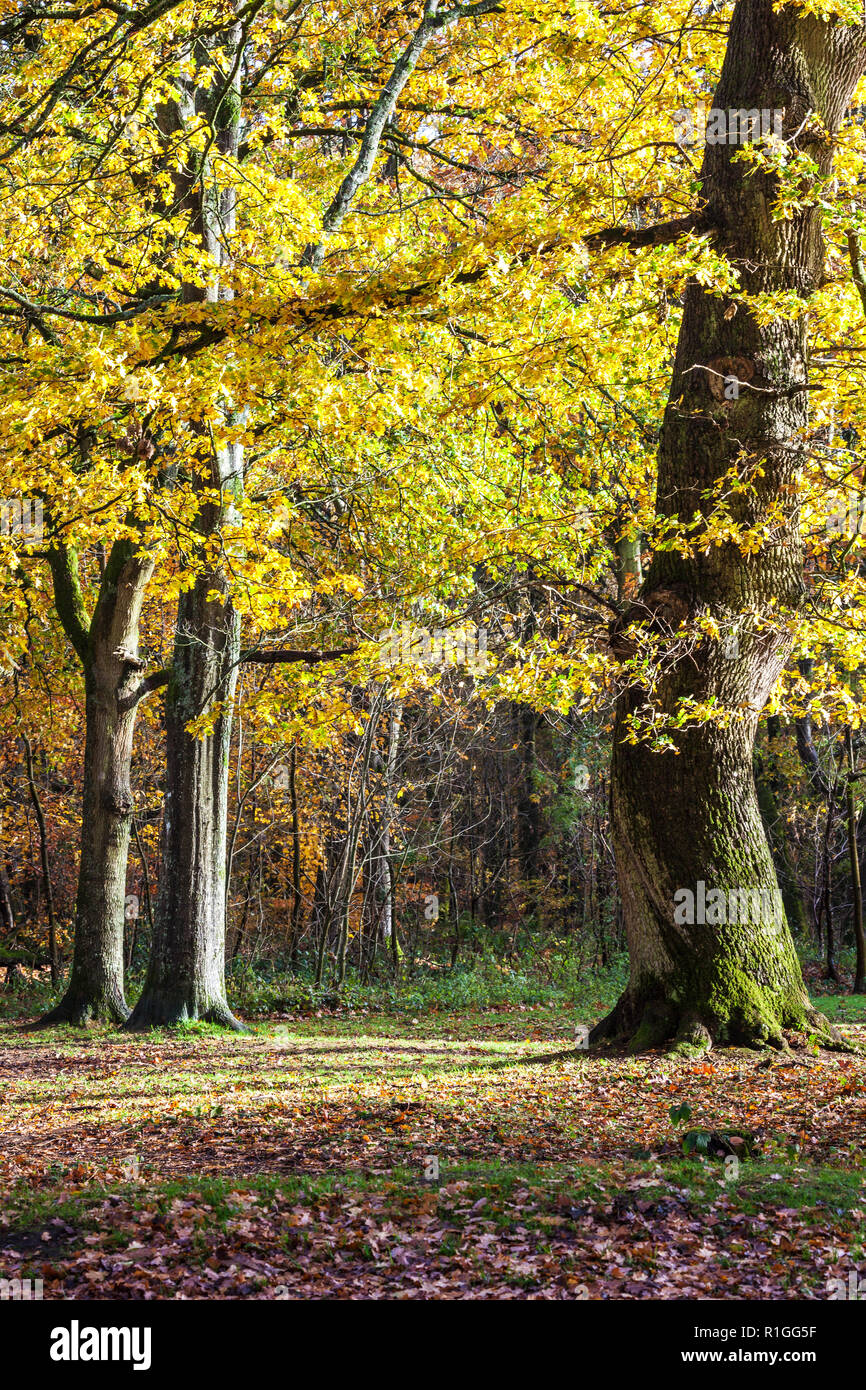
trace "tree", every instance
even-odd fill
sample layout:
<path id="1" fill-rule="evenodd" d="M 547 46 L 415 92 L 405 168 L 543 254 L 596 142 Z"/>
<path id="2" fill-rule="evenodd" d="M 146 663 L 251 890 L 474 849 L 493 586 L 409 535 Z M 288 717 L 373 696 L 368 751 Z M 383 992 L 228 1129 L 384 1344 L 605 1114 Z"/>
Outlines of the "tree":
<path id="1" fill-rule="evenodd" d="M 122 1023 L 130 1013 L 125 1000 L 123 947 L 128 851 L 133 810 L 130 774 L 134 730 L 139 701 L 149 688 L 141 682 L 140 673 L 145 663 L 138 657 L 138 627 L 144 595 L 154 562 L 132 539 L 117 540 L 108 556 L 92 618 L 87 615 L 75 550 L 59 541 L 48 551 L 57 611 L 80 660 L 84 674 L 85 704 L 84 777 L 78 886 L 75 909 L 73 959 L 68 987 L 59 1003 L 39 1020 L 40 1027 L 65 1022 L 80 1024 L 95 1020 Z"/>
<path id="2" fill-rule="evenodd" d="M 810 1006 L 789 932 L 775 913 L 755 921 L 678 922 L 673 907 L 680 890 L 761 891 L 775 901 L 777 882 L 755 791 L 751 756 L 758 721 L 792 649 L 792 622 L 804 590 L 794 495 L 806 448 L 809 378 L 808 303 L 825 273 L 819 193 L 831 170 L 834 138 L 866 61 L 862 28 L 836 20 L 824 21 L 792 4 L 775 10 L 769 0 L 737 0 L 713 108 L 732 115 L 767 109 L 784 112 L 783 138 L 801 185 L 785 216 L 775 214 L 786 171 L 771 160 L 746 160 L 738 143 L 707 143 L 701 174 L 706 219 L 737 277 L 724 299 L 693 280 L 688 288 L 659 452 L 658 514 L 689 528 L 697 514 L 708 526 L 693 546 L 657 551 L 639 596 L 624 622 L 651 625 L 669 635 L 705 616 L 737 644 L 706 640 L 695 650 L 674 651 L 654 697 L 667 712 L 692 705 L 704 711 L 704 720 L 673 731 L 666 749 L 636 737 L 647 694 L 636 681 L 621 698 L 617 715 L 612 778 L 613 827 L 631 962 L 629 988 L 594 1036 L 625 1035 L 635 1048 L 654 1045 L 675 1035 L 684 1045 L 782 1043 L 784 1028 L 813 1028 L 827 1038 L 830 1027 Z M 755 527 L 763 533 L 755 549 L 705 536 L 721 489 L 728 486 L 730 512 L 741 533 Z M 728 712 L 728 718 L 715 718 L 714 704 Z"/>
<path id="3" fill-rule="evenodd" d="M 798 968 L 785 933 L 685 927 L 673 919 L 677 891 L 776 891 L 751 776 L 753 731 L 770 690 L 805 724 L 832 689 L 832 714 L 857 727 L 839 672 L 866 663 L 866 580 L 826 569 L 814 545 L 806 578 L 820 615 L 801 613 L 794 484 L 827 432 L 828 390 L 806 374 L 806 303 L 825 337 L 847 331 L 843 290 L 831 301 L 843 212 L 828 195 L 829 128 L 840 119 L 857 76 L 858 30 L 786 7 L 737 6 L 717 98 L 748 141 L 710 145 L 699 182 L 688 145 L 670 138 L 674 107 L 702 95 L 722 56 L 723 18 L 674 0 L 656 16 L 623 1 L 599 12 L 579 0 L 445 6 L 244 5 L 215 1 L 83 14 L 38 7 L 6 23 L 0 233 L 10 272 L 0 290 L 3 493 L 45 495 L 57 607 L 64 605 L 65 556 L 79 555 L 87 598 L 97 555 L 127 541 L 141 558 L 159 552 L 143 615 L 167 668 L 135 683 L 110 650 L 88 718 L 115 740 L 117 785 L 132 750 L 128 701 L 166 685 L 166 820 L 153 957 L 134 1026 L 208 1016 L 232 1025 L 223 979 L 228 773 L 239 669 L 252 660 L 281 667 L 248 714 L 259 739 L 299 751 L 351 747 L 373 692 L 407 716 L 398 747 L 411 747 L 417 700 L 439 700 L 444 684 L 409 660 L 381 671 L 376 635 L 415 622 L 430 630 L 532 605 L 522 633 L 501 633 L 472 699 L 513 709 L 524 745 L 519 845 L 526 877 L 547 856 L 539 718 L 586 720 L 593 742 L 620 681 L 613 785 L 617 843 L 632 948 L 633 986 L 608 1030 L 646 1037 L 779 1037 L 783 1019 L 809 1020 Z M 486 762 L 482 789 L 467 794 L 468 883 L 449 860 L 449 897 L 494 924 L 508 909 L 510 782 Z M 338 873 L 337 976 L 349 950 L 346 904 L 367 844 L 376 845 L 376 895 L 395 944 L 403 810 L 379 824 L 376 798 Z M 81 874 L 110 881 L 98 935 L 116 934 L 120 859 L 108 834 L 94 847 L 96 821 L 85 826 Z M 810 646 L 821 652 L 813 695 L 790 701 L 793 679 Z M 863 161 L 853 141 L 835 170 L 851 203 Z M 85 615 L 65 628 L 77 650 L 96 636 Z M 658 387 L 679 340 L 663 427 Z M 580 799 L 563 795 L 553 820 L 564 825 Z M 620 669 L 602 642 L 612 615 L 612 646 L 629 661 Z M 19 581 L 0 549 L 4 595 Z M 832 223 L 827 265 L 819 242 L 822 218 Z M 857 633 L 831 637 L 841 610 Z M 434 820 L 459 825 L 438 798 Z M 48 554 L 27 561 L 39 583 Z M 93 609 L 110 628 L 108 594 Z M 769 139 L 751 138 L 767 109 Z M 171 632 L 154 614 L 177 611 Z M 570 901 L 574 883 L 553 871 Z M 834 81 L 818 80 L 828 55 Z"/>

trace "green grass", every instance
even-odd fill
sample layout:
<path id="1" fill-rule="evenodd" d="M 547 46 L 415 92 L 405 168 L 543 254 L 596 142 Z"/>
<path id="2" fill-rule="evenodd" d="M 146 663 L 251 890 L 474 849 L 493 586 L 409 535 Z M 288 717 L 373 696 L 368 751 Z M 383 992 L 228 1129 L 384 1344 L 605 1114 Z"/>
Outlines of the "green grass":
<path id="1" fill-rule="evenodd" d="M 330 1017 L 353 1020 L 368 1015 L 391 1019 L 400 1018 L 423 1025 L 432 1020 L 438 1029 L 442 1015 L 456 1021 L 468 1012 L 474 1017 L 481 1011 L 535 1009 L 560 1014 L 564 1008 L 573 1009 L 577 1017 L 596 1017 L 612 1007 L 627 981 L 627 962 L 620 956 L 604 971 L 591 971 L 566 950 L 529 958 L 519 968 L 486 954 L 471 958 L 453 970 L 435 960 L 418 961 L 412 973 L 396 982 L 386 977 L 363 985 L 352 971 L 339 993 L 329 984 L 316 988 L 306 968 L 294 975 L 260 962 L 256 967 L 241 963 L 228 971 L 227 988 L 230 1005 L 246 1023 L 276 1015 L 319 1022 Z M 44 980 L 29 982 L 26 988 L 0 992 L 0 1019 L 12 1022 L 36 1017 L 58 999 Z M 127 979 L 127 1000 L 133 1005 L 142 987 L 143 974 L 135 971 Z M 177 1030 L 194 1036 L 207 1035 L 209 1024 L 189 1023 Z"/>
<path id="2" fill-rule="evenodd" d="M 834 1022 L 866 1023 L 866 995 L 849 995 L 835 994 L 833 995 L 812 995 L 812 1001 L 815 1007 Z"/>
<path id="3" fill-rule="evenodd" d="M 465 1208 L 484 1198 L 491 1204 L 491 1218 L 500 1226 L 514 1223 L 514 1214 L 503 1209 L 527 1186 L 543 1198 L 535 1211 L 522 1212 L 520 1220 L 529 1230 L 542 1224 L 549 1205 L 621 1203 L 624 1212 L 638 1200 L 651 1204 L 673 1200 L 698 1216 L 724 1196 L 729 1211 L 758 1216 L 769 1208 L 792 1210 L 818 1228 L 852 1216 L 858 1221 L 866 1196 L 866 1177 L 863 1172 L 850 1172 L 825 1166 L 795 1165 L 783 1173 L 774 1161 L 758 1160 L 743 1164 L 737 1181 L 725 1181 L 722 1164 L 672 1157 L 665 1160 L 622 1165 L 590 1164 L 577 1173 L 566 1165 L 469 1161 L 442 1165 L 438 1182 L 428 1183 L 417 1169 L 396 1167 L 385 1176 L 352 1170 L 286 1176 L 264 1175 L 242 1180 L 207 1176 L 124 1183 L 92 1181 L 80 1189 L 70 1189 L 68 1175 L 37 1190 L 25 1182 L 14 1185 L 5 1198 L 6 1240 L 19 1232 L 35 1231 L 59 1219 L 75 1229 L 69 1244 L 105 1227 L 104 1201 L 123 1196 L 135 1211 L 165 1214 L 177 1198 L 194 1202 L 204 1211 L 206 1228 L 222 1228 L 245 1213 L 244 1195 L 255 1194 L 266 1207 L 278 1196 L 290 1202 L 352 1201 L 374 1193 L 388 1198 L 395 1207 L 425 1191 L 438 1196 L 459 1183 Z M 854 1253 L 863 1253 L 861 1237 Z"/>

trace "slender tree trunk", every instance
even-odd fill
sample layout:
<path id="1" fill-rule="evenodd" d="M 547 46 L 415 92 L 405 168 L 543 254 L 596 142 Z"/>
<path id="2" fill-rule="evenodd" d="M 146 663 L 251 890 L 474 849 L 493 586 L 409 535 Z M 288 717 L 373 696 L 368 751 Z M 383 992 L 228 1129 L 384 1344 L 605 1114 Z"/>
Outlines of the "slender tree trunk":
<path id="1" fill-rule="evenodd" d="M 453 935 L 450 959 L 450 969 L 454 970 L 459 956 L 460 944 L 459 905 L 454 874 L 454 868 L 453 851 L 449 848 L 448 877 L 449 894 L 448 901 L 448 908 L 449 918 L 453 926 Z"/>
<path id="2" fill-rule="evenodd" d="M 386 861 L 389 878 L 389 894 L 391 905 L 391 925 L 390 946 L 392 969 L 394 979 L 399 980 L 401 968 L 402 952 L 398 934 L 398 925 L 395 911 L 396 893 L 396 874 L 392 857 L 389 855 Z"/>
<path id="3" fill-rule="evenodd" d="M 315 984 L 317 988 L 321 986 L 323 980 L 325 955 L 330 927 L 330 882 L 332 874 L 331 863 L 322 861 L 318 867 L 314 895 L 313 918 L 317 932 L 316 943 L 317 952 L 316 957 Z M 327 840 L 323 853 L 328 858 L 330 849 L 330 844 Z"/>
<path id="4" fill-rule="evenodd" d="M 15 929 L 14 916 L 5 865 L 0 857 L 0 932 L 5 943 L 11 944 L 14 939 Z M 6 975 L 4 983 L 4 989 L 11 989 L 18 980 L 20 974 L 18 964 L 13 961 L 6 963 Z M 3 964 L 2 958 L 0 964 Z"/>
<path id="5" fill-rule="evenodd" d="M 806 912 L 795 867 L 788 846 L 785 822 L 779 811 L 776 778 L 771 770 L 766 767 L 763 757 L 756 747 L 754 759 L 755 782 L 762 821 L 770 845 L 788 924 L 795 937 L 805 937 L 807 930 Z M 768 746 L 772 742 L 768 730 Z"/>
<path id="6" fill-rule="evenodd" d="M 152 935 L 154 924 L 152 897 L 151 893 L 148 866 L 136 816 L 133 809 L 132 825 L 138 853 L 141 863 L 146 915 L 149 929 Z M 128 970 L 132 967 L 138 931 L 138 914 L 133 921 L 127 961 Z"/>
<path id="7" fill-rule="evenodd" d="M 855 976 L 852 993 L 866 993 L 866 941 L 864 937 L 863 904 L 857 828 L 858 817 L 855 802 L 855 791 L 856 765 L 852 730 L 849 726 L 846 732 L 846 746 L 848 765 L 846 784 L 847 829 L 853 900 L 853 928 L 856 952 Z"/>
<path id="8" fill-rule="evenodd" d="M 133 806 L 130 777 L 134 730 L 138 705 L 136 690 L 144 663 L 137 656 L 139 618 L 145 591 L 153 569 L 153 559 L 139 553 L 129 539 L 114 544 L 104 572 L 92 621 L 88 622 L 79 585 L 75 553 L 56 547 L 50 556 L 58 612 L 83 664 L 85 683 L 85 742 L 81 842 L 72 967 L 67 989 L 59 1004 L 39 1021 L 38 1027 L 61 1023 L 84 1024 L 92 1020 L 124 1022 L 129 1012 L 125 999 L 123 945 L 128 850 Z"/>
<path id="9" fill-rule="evenodd" d="M 374 940 L 389 948 L 392 938 L 395 916 L 395 905 L 393 887 L 393 875 L 390 868 L 392 819 L 394 815 L 396 774 L 403 714 L 403 702 L 391 702 L 389 710 L 388 747 L 385 759 L 384 799 L 370 854 L 371 870 L 373 878 L 375 913 Z"/>
<path id="10" fill-rule="evenodd" d="M 538 788 L 536 784 L 537 752 L 536 743 L 539 715 L 529 706 L 515 703 L 513 709 L 516 728 L 516 738 L 521 754 L 521 765 L 519 769 L 519 787 L 516 810 L 518 851 L 527 906 L 525 915 L 539 925 L 539 860 L 542 828 Z"/>
<path id="11" fill-rule="evenodd" d="M 386 768 L 386 790 L 384 814 L 383 853 L 384 870 L 387 875 L 385 887 L 387 905 L 386 920 L 389 931 L 387 939 L 391 952 L 393 973 L 396 980 L 399 976 L 402 953 L 398 937 L 396 889 L 396 873 L 392 849 L 391 833 L 396 803 L 395 797 L 397 769 L 404 708 L 402 701 L 392 703 L 390 707 L 388 749 Z"/>
<path id="12" fill-rule="evenodd" d="M 240 1028 L 229 1009 L 225 992 L 226 859 L 231 712 L 239 653 L 239 624 L 221 575 L 208 570 L 181 596 L 173 661 L 166 699 L 166 797 L 161 882 L 157 897 L 151 953 L 144 988 L 127 1026 L 134 1030 L 200 1019 Z M 199 738 L 187 728 L 216 697 L 225 711 L 215 718 L 212 730 Z"/>
<path id="13" fill-rule="evenodd" d="M 834 763 L 834 776 L 828 787 L 828 799 L 822 850 L 822 903 L 825 919 L 825 968 L 824 977 L 838 983 L 838 970 L 836 965 L 832 900 L 831 867 L 831 844 L 834 825 L 836 804 L 836 772 Z"/>
<path id="14" fill-rule="evenodd" d="M 126 1026 L 133 1030 L 201 1019 L 240 1029 L 227 1004 L 225 989 L 226 873 L 230 741 L 240 646 L 240 622 L 232 603 L 226 573 L 210 561 L 208 549 L 218 543 L 223 526 L 235 519 L 234 505 L 243 487 L 243 451 L 240 445 L 217 446 L 208 427 L 200 426 L 200 455 L 193 461 L 195 486 L 199 496 L 197 578 L 179 599 L 174 650 L 166 700 L 167 782 L 162 864 L 150 960 L 143 992 Z M 181 98 L 162 112 L 166 136 L 191 128 L 204 117 L 212 124 L 217 152 L 227 159 L 237 155 L 240 112 L 239 61 L 240 29 L 234 28 L 219 56 L 236 75 L 228 87 L 217 77 L 214 53 L 199 43 L 190 57 L 197 71 L 180 79 Z M 194 233 L 217 266 L 230 264 L 230 239 L 235 227 L 235 194 L 220 187 L 214 163 L 209 156 L 176 173 L 178 201 L 190 216 Z M 230 299 L 232 290 L 216 277 L 206 289 L 191 284 L 184 287 L 184 299 L 190 303 Z M 219 706 L 208 732 L 198 737 L 187 726 L 208 711 L 213 701 Z"/>
<path id="15" fill-rule="evenodd" d="M 731 723 L 709 722 L 671 732 L 675 751 L 658 751 L 648 740 L 626 741 L 649 697 L 634 685 L 618 701 L 612 771 L 612 822 L 631 962 L 630 986 L 611 1015 L 595 1028 L 595 1037 L 620 1036 L 641 1049 L 675 1036 L 685 1050 L 721 1043 L 782 1045 L 784 1028 L 813 1028 L 830 1038 L 830 1025 L 810 1007 L 790 933 L 776 918 L 719 923 L 678 921 L 675 899 L 685 891 L 747 892 L 776 905 L 777 881 L 756 797 L 751 758 L 758 718 L 790 653 L 789 614 L 799 607 L 803 582 L 793 494 L 808 420 L 806 316 L 760 323 L 744 301 L 713 294 L 694 281 L 689 286 L 660 444 L 657 510 L 687 526 L 713 508 L 708 494 L 734 472 L 749 485 L 728 496 L 735 523 L 768 531 L 759 550 L 746 554 L 734 543 L 694 545 L 695 554 L 657 553 L 637 601 L 622 620 L 616 642 L 626 641 L 630 625 L 651 627 L 668 643 L 667 666 L 651 699 L 672 715 L 685 699 L 715 702 L 732 713 Z M 866 61 L 862 29 L 825 22 L 791 7 L 774 10 L 769 0 L 738 0 L 732 17 L 727 52 L 712 107 L 725 111 L 783 109 L 784 135 L 812 158 L 823 176 L 831 168 L 832 144 L 818 128 L 836 129 Z M 746 292 L 812 294 L 824 273 L 818 206 L 798 206 L 787 219 L 772 219 L 776 183 L 771 171 L 741 160 L 737 144 L 708 144 L 701 177 L 708 217 Z M 673 633 L 704 615 L 714 618 L 726 640 L 676 644 Z"/>
<path id="16" fill-rule="evenodd" d="M 49 952 L 52 988 L 57 989 L 59 982 L 59 965 L 55 908 L 48 850 L 47 828 L 42 803 L 35 779 L 32 744 L 29 738 L 22 734 L 21 736 L 24 747 L 29 794 L 36 818 L 39 836 L 40 862 L 45 894 L 49 936 Z"/>
<path id="17" fill-rule="evenodd" d="M 369 771 L 375 748 L 376 734 L 384 705 L 384 693 L 380 692 L 372 701 L 367 722 L 358 752 L 359 777 L 358 794 L 354 801 L 352 797 L 352 772 L 350 771 L 346 797 L 346 816 L 347 834 L 342 853 L 337 888 L 334 898 L 335 908 L 339 915 L 338 941 L 335 966 L 337 988 L 341 989 L 345 981 L 352 898 L 356 887 L 358 875 L 357 866 L 360 838 L 368 818 L 369 788 Z"/>
<path id="18" fill-rule="evenodd" d="M 15 931 L 14 918 L 7 875 L 5 867 L 0 861 L 0 928 L 6 940 L 10 942 L 13 940 Z"/>
<path id="19" fill-rule="evenodd" d="M 297 970 L 303 901 L 301 882 L 301 851 L 299 809 L 296 780 L 297 766 L 297 749 L 296 745 L 291 748 L 289 767 L 289 782 L 291 817 L 292 857 L 292 901 L 290 935 L 290 964 L 293 971 Z"/>

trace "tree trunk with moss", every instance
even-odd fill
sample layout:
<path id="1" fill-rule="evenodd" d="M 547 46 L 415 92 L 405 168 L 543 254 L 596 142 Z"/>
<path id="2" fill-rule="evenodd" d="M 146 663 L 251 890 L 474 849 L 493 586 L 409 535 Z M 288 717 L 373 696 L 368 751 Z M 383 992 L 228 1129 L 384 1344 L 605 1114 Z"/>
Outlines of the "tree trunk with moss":
<path id="1" fill-rule="evenodd" d="M 133 806 L 130 776 L 134 732 L 144 663 L 137 655 L 139 621 L 145 590 L 153 569 L 153 559 L 140 553 L 131 540 L 121 540 L 114 544 L 104 573 L 92 619 L 88 618 L 80 587 L 76 555 L 66 547 L 55 546 L 49 554 L 58 613 L 83 665 L 85 689 L 85 739 L 80 861 L 75 911 L 73 961 L 67 989 L 57 1006 L 39 1020 L 39 1027 L 60 1023 L 85 1024 L 91 1021 L 123 1022 L 130 1013 L 125 999 L 123 945 L 128 850 Z"/>
<path id="2" fill-rule="evenodd" d="M 742 299 L 714 295 L 693 281 L 687 290 L 670 394 L 660 441 L 657 510 L 685 525 L 712 512 L 714 489 L 724 489 L 735 524 L 762 531 L 761 548 L 746 554 L 735 543 L 695 545 L 693 555 L 657 552 L 639 596 L 619 626 L 654 629 L 669 644 L 664 674 L 651 699 L 671 715 L 687 701 L 715 701 L 732 719 L 672 730 L 672 750 L 626 739 L 649 696 L 635 684 L 618 701 L 612 773 L 612 820 L 631 962 L 630 984 L 612 1014 L 595 1029 L 595 1037 L 619 1037 L 638 1049 L 676 1038 L 686 1049 L 719 1043 L 780 1045 L 784 1029 L 831 1029 L 810 1007 L 792 940 L 784 920 L 677 921 L 678 893 L 758 893 L 775 903 L 778 886 L 756 793 L 751 759 L 759 716 L 789 656 L 791 640 L 786 614 L 798 609 L 804 587 L 793 495 L 807 427 L 807 348 L 805 315 L 760 323 Z M 712 107 L 726 112 L 782 110 L 784 138 L 815 161 L 822 177 L 831 169 L 832 141 L 822 132 L 836 129 L 866 61 L 863 30 L 820 21 L 793 8 L 774 11 L 768 0 L 739 0 L 733 13 L 726 56 Z M 777 181 L 771 169 L 738 159 L 739 144 L 708 144 L 701 173 L 708 221 L 748 295 L 789 292 L 807 301 L 823 275 L 823 249 L 818 208 L 799 205 L 788 219 L 772 220 Z M 715 620 L 724 640 L 676 641 L 671 634 L 705 616 Z"/>

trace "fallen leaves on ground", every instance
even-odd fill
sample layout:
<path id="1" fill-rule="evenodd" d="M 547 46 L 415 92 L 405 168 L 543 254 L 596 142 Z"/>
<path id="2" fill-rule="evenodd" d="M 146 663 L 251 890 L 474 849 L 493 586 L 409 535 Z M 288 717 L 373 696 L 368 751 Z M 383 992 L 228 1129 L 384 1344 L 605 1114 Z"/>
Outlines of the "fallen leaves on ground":
<path id="1" fill-rule="evenodd" d="M 659 1053 L 638 1058 L 596 1057 L 563 1046 L 562 1038 L 477 1041 L 399 1036 L 311 1036 L 270 1031 L 243 1038 L 130 1038 L 113 1034 L 47 1043 L 37 1036 L 5 1032 L 0 1049 L 0 1174 L 7 1195 L 0 1228 L 0 1271 L 6 1279 L 28 1270 L 43 1277 L 46 1297 L 177 1298 L 223 1297 L 748 1298 L 827 1297 L 827 1281 L 859 1258 L 862 1223 L 858 1196 L 866 1134 L 866 1058 L 804 1051 L 760 1065 L 754 1054 L 728 1051 L 694 1063 Z M 717 1131 L 744 1129 L 755 1134 L 764 1165 L 760 1199 L 747 1201 L 751 1166 L 744 1160 L 738 1182 L 726 1182 L 719 1162 L 691 1160 L 703 1186 L 698 1198 L 682 1180 L 681 1140 L 669 1112 L 685 1102 L 695 1122 Z M 822 1165 L 856 1180 L 838 1209 L 817 1198 L 818 1211 L 772 1198 L 772 1185 L 809 1184 Z M 218 1206 L 176 1188 L 204 1178 L 229 1184 Z M 27 1205 L 47 1202 L 55 1213 L 27 1222 Z M 439 1182 L 424 1182 L 432 1159 L 440 1168 Z"/>

